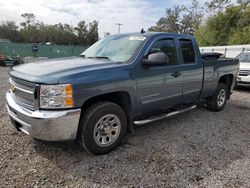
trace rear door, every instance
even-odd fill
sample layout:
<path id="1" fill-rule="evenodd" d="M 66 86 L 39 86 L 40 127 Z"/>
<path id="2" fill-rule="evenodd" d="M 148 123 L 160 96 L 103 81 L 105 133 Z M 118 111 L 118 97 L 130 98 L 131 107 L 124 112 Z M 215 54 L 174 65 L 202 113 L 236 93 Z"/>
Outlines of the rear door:
<path id="1" fill-rule="evenodd" d="M 182 85 L 183 101 L 189 102 L 195 101 L 199 96 L 202 87 L 203 77 L 203 66 L 201 60 L 199 59 L 200 55 L 198 46 L 195 41 L 194 39 L 184 38 L 179 38 L 180 54 L 183 69 L 182 73 L 182 77 L 183 81 Z"/>
<path id="2" fill-rule="evenodd" d="M 147 112 L 156 110 L 162 108 L 168 107 L 180 103 L 180 99 L 182 94 L 182 80 L 180 66 L 177 53 L 176 45 L 176 41 L 172 38 L 161 38 L 154 41 L 147 51 L 144 57 L 146 57 L 150 54 L 159 52 L 163 52 L 169 56 L 169 62 L 163 65 L 148 65 L 144 66 L 141 61 L 137 74 L 136 88 L 137 86 L 137 100 L 138 104 L 137 104 L 139 112 Z"/>

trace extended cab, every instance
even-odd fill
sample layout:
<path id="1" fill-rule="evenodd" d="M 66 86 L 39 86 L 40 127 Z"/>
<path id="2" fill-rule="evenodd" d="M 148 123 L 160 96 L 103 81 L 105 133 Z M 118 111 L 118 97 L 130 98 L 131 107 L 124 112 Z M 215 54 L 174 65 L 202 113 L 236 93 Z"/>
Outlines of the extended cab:
<path id="1" fill-rule="evenodd" d="M 36 139 L 51 141 L 78 140 L 87 151 L 97 154 L 101 154 L 109 152 L 118 146 L 128 131 L 133 131 L 133 126 L 151 122 L 196 108 L 196 102 L 204 102 L 210 110 L 217 111 L 222 110 L 230 96 L 232 89 L 235 85 L 239 68 L 239 61 L 235 59 L 220 58 L 213 54 L 201 55 L 196 41 L 193 36 L 165 33 L 133 33 L 109 36 L 102 39 L 83 52 L 80 57 L 73 58 L 55 59 L 16 66 L 10 69 L 10 89 L 6 95 L 8 112 L 13 123 L 16 128 Z"/>

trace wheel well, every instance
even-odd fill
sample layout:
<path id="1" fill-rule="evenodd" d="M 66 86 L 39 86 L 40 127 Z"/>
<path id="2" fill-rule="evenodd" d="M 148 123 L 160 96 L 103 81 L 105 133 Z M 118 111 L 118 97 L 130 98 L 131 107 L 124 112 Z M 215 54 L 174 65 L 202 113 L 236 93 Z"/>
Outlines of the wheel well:
<path id="1" fill-rule="evenodd" d="M 107 101 L 112 102 L 120 106 L 124 110 L 128 120 L 129 126 L 128 124 L 129 131 L 133 132 L 132 128 L 133 129 L 130 124 L 131 124 L 130 111 L 131 113 L 131 99 L 128 93 L 123 91 L 118 91 L 120 92 L 115 92 L 99 95 L 91 98 L 84 102 L 84 103 L 82 106 L 82 112 L 84 113 L 86 109 L 93 104 L 102 101 Z"/>
<path id="2" fill-rule="evenodd" d="M 131 109 L 131 102 L 129 94 L 126 92 L 122 92 L 116 92 L 104 94 L 96 96 L 91 98 L 86 101 L 85 102 L 82 106 L 82 108 L 83 110 L 88 108 L 91 105 L 98 102 L 103 101 L 109 101 L 114 103 L 120 106 L 127 112 L 129 112 Z"/>
<path id="3" fill-rule="evenodd" d="M 219 80 L 219 83 L 221 83 L 225 84 L 228 88 L 228 92 L 230 92 L 233 81 L 233 75 L 231 74 L 226 75 L 222 76 Z M 228 96 L 229 98 L 229 95 Z"/>

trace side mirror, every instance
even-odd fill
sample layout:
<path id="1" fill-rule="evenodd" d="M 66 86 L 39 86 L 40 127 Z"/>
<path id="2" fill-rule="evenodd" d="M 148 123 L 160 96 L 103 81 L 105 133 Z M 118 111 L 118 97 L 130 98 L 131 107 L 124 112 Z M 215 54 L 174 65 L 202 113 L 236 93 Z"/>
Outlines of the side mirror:
<path id="1" fill-rule="evenodd" d="M 168 57 L 165 53 L 161 52 L 157 52 L 157 53 L 150 54 L 147 59 L 143 59 L 143 64 L 146 65 L 160 65 L 167 64 L 169 62 L 169 58 Z"/>

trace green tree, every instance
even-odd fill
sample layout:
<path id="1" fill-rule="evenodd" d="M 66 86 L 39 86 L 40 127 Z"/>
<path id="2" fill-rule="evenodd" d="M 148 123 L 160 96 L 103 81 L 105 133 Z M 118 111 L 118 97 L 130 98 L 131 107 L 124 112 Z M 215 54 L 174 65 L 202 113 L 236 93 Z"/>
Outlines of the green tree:
<path id="1" fill-rule="evenodd" d="M 25 20 L 25 22 L 21 22 L 20 25 L 24 27 L 25 28 L 26 28 L 35 23 L 36 16 L 32 13 L 23 13 L 25 14 L 21 14 L 21 18 L 22 16 Z"/>
<path id="2" fill-rule="evenodd" d="M 185 7 L 179 5 L 172 8 L 168 8 L 166 9 L 166 13 L 165 17 L 161 17 L 157 22 L 155 26 L 153 26 L 148 29 L 149 31 L 168 32 L 174 32 L 179 33 L 181 32 L 180 25 L 180 20 L 181 14 L 185 9 Z"/>
<path id="3" fill-rule="evenodd" d="M 245 4 L 238 4 L 236 5 L 231 5 L 227 7 L 224 12 L 219 12 L 208 18 L 208 19 L 195 33 L 196 38 L 201 46 L 223 45 L 234 44 L 248 44 L 249 42 L 250 10 L 250 5 L 245 6 Z"/>
<path id="4" fill-rule="evenodd" d="M 193 26 L 194 30 L 197 30 L 201 24 L 204 16 L 204 10 L 201 6 L 197 0 L 193 0 L 191 5 L 190 7 L 186 7 L 186 9 L 190 18 L 192 24 L 191 26 L 192 28 Z"/>
<path id="5" fill-rule="evenodd" d="M 90 45 L 94 43 L 98 40 L 98 22 L 96 21 L 94 21 L 88 24 L 85 23 L 85 21 L 80 21 L 76 27 L 73 29 L 76 31 L 78 38 L 79 45 L 80 44 L 85 44 Z"/>
<path id="6" fill-rule="evenodd" d="M 87 44 L 90 45 L 96 42 L 97 40 L 98 42 L 98 22 L 96 21 L 92 21 L 94 22 L 89 23 L 88 28 L 87 37 L 86 35 L 87 40 Z"/>
<path id="7" fill-rule="evenodd" d="M 227 43 L 231 45 L 238 44 L 250 44 L 250 26 L 247 26 L 243 28 L 234 32 L 230 38 L 229 42 Z"/>
<path id="8" fill-rule="evenodd" d="M 38 21 L 33 13 L 25 13 L 20 16 L 25 20 L 20 23 L 21 27 L 20 29 L 14 22 L 7 21 L 0 24 L 0 38 L 9 39 L 14 42 L 26 42 L 30 43 L 47 42 L 55 42 L 56 44 L 79 45 L 90 45 L 98 40 L 98 22 L 94 21 L 87 24 L 85 21 L 80 21 L 76 27 L 74 27 L 66 23 L 64 24 L 61 23 L 50 25 Z"/>
<path id="9" fill-rule="evenodd" d="M 7 22 L 3 22 L 0 26 L 0 38 L 8 39 L 15 42 L 18 42 L 22 40 L 19 32 L 18 31 L 18 27 L 15 22 L 9 21 L 5 21 Z"/>
<path id="10" fill-rule="evenodd" d="M 87 36 L 87 27 L 88 27 L 85 22 L 86 21 L 80 21 L 77 26 L 77 27 L 74 28 L 77 34 L 78 38 L 79 44 L 82 44 L 87 43 L 86 34 Z"/>
<path id="11" fill-rule="evenodd" d="M 195 30 L 197 30 L 199 27 L 201 23 L 202 19 L 204 15 L 204 12 L 199 3 L 197 0 L 193 0 L 191 6 L 182 6 L 178 5 L 173 7 L 174 8 L 167 8 L 165 17 L 160 18 L 157 22 L 155 26 L 153 26 L 148 29 L 149 31 L 168 32 L 182 33 L 193 34 Z"/>
<path id="12" fill-rule="evenodd" d="M 250 4 L 250 0 L 237 0 L 237 3 L 245 9 L 246 8 L 248 8 L 246 7 Z"/>
<path id="13" fill-rule="evenodd" d="M 211 0 L 213 1 L 207 2 L 205 3 L 205 7 L 206 6 L 208 11 L 211 11 L 216 13 L 224 11 L 227 6 L 231 3 L 231 0 Z"/>

